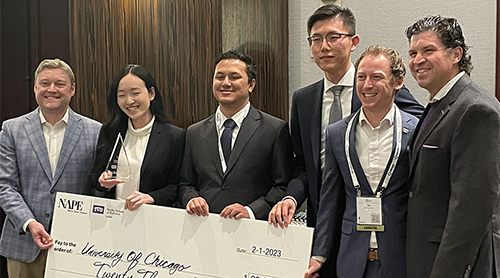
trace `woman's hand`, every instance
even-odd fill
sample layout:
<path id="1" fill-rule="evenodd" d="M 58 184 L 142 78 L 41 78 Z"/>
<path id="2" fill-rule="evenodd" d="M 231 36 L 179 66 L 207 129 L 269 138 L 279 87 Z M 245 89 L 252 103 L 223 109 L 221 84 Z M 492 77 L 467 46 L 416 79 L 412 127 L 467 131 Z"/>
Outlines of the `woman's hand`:
<path id="1" fill-rule="evenodd" d="M 140 205 L 145 204 L 152 204 L 154 203 L 154 199 L 149 195 L 138 191 L 135 191 L 127 197 L 125 204 L 125 209 L 129 209 L 131 211 L 136 210 Z"/>
<path id="2" fill-rule="evenodd" d="M 109 189 L 113 188 L 116 184 L 121 183 L 124 181 L 116 179 L 112 179 L 112 172 L 110 171 L 106 171 L 102 173 L 98 180 L 101 186 L 105 188 Z"/>

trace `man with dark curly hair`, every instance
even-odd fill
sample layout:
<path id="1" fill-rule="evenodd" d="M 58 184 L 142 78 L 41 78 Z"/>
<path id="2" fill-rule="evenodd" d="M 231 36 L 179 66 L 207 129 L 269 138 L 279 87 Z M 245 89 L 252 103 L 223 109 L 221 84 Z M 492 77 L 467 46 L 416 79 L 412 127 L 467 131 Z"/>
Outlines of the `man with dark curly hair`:
<path id="1" fill-rule="evenodd" d="M 408 212 L 407 257 L 407 277 L 498 277 L 500 273 L 500 211 L 499 200 L 500 178 L 500 104 L 494 97 L 476 84 L 469 76 L 472 69 L 471 58 L 461 28 L 456 19 L 437 16 L 428 16 L 419 20 L 405 30 L 409 43 L 409 68 L 418 85 L 429 92 L 429 103 L 415 131 L 411 146 L 410 185 Z"/>

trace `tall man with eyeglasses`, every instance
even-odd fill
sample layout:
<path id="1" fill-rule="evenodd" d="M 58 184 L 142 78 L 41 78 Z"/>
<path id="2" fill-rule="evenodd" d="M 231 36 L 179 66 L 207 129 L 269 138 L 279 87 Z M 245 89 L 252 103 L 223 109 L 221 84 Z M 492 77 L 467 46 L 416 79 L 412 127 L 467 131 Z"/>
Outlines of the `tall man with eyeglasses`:
<path id="1" fill-rule="evenodd" d="M 355 28 L 356 22 L 354 15 L 350 9 L 332 4 L 328 4 L 317 9 L 309 18 L 307 24 L 310 49 L 316 63 L 324 72 L 324 78 L 319 81 L 298 90 L 293 95 L 290 125 L 295 154 L 298 161 L 298 168 L 288 186 L 286 197 L 273 208 L 269 215 L 269 223 L 283 227 L 291 223 L 291 219 L 297 208 L 307 199 L 307 226 L 315 227 L 323 169 L 324 168 L 325 132 L 328 124 L 347 116 L 361 108 L 361 102 L 356 94 L 355 83 L 355 68 L 351 61 L 351 54 L 356 48 L 360 40 Z M 402 110 L 419 117 L 424 109 L 414 98 L 404 86 L 396 94 L 395 103 Z M 331 111 L 332 103 L 341 108 L 341 111 Z M 340 86 L 340 96 L 335 96 L 334 92 Z M 323 269 L 328 268 L 326 263 Z"/>

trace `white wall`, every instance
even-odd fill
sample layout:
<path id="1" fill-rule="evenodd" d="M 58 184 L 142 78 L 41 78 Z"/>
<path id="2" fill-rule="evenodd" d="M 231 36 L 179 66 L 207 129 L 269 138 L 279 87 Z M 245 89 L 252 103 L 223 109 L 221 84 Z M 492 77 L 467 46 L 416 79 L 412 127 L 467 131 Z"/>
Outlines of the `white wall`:
<path id="1" fill-rule="evenodd" d="M 441 1 L 429 0 L 412 0 L 408 1 L 394 0 L 341 0 L 342 5 L 351 8 L 357 20 L 357 33 L 361 36 L 361 41 L 353 55 L 353 63 L 367 46 L 373 44 L 378 44 L 396 49 L 403 57 L 407 64 L 408 42 L 404 34 L 404 30 L 418 19 L 427 15 L 437 15 L 457 18 L 463 30 L 466 42 L 471 47 L 470 52 L 474 69 L 471 74 L 473 79 L 494 96 L 495 74 L 496 20 L 496 8 L 497 2 L 493 0 L 473 0 L 463 1 L 445 0 Z M 314 0 L 289 0 L 289 33 L 290 97 L 295 90 L 322 78 L 323 74 L 311 58 L 307 41 L 307 30 L 306 25 L 307 19 L 322 2 Z M 419 88 L 407 68 L 405 84 L 419 101 L 425 105 L 427 101 L 427 91 Z"/>
<path id="2" fill-rule="evenodd" d="M 308 43 L 306 38 L 308 37 L 307 30 L 307 19 L 319 6 L 319 2 L 314 0 L 289 0 L 289 89 L 290 105 L 291 103 L 292 93 L 296 90 L 302 87 L 320 79 L 324 76 L 322 70 L 317 67 L 314 61 L 311 57 Z"/>

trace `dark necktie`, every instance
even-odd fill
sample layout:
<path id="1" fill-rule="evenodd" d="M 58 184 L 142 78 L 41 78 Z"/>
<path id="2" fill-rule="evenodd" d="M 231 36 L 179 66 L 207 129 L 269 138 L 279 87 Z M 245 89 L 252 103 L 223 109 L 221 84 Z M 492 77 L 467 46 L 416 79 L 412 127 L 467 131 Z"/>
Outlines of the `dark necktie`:
<path id="1" fill-rule="evenodd" d="M 343 118 L 342 117 L 342 110 L 341 106 L 340 95 L 342 91 L 344 86 L 334 86 L 329 89 L 334 95 L 333 101 L 330 109 L 329 120 L 329 124 L 331 124 L 338 121 Z"/>
<path id="2" fill-rule="evenodd" d="M 227 166 L 231 152 L 232 133 L 234 128 L 236 127 L 236 123 L 231 119 L 227 119 L 224 123 L 224 127 L 225 127 L 220 140 L 224 157 Z"/>
<path id="3" fill-rule="evenodd" d="M 418 140 L 421 135 L 422 132 L 425 128 L 435 113 L 437 109 L 436 109 L 439 104 L 440 101 L 435 101 L 437 102 L 429 103 L 428 104 L 427 108 L 426 106 L 427 113 L 424 112 L 424 115 L 425 114 L 423 119 L 421 119 L 422 123 L 419 128 L 416 138 L 415 142 Z"/>

